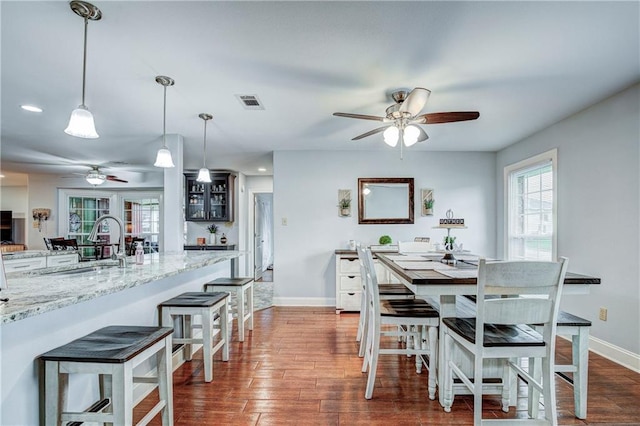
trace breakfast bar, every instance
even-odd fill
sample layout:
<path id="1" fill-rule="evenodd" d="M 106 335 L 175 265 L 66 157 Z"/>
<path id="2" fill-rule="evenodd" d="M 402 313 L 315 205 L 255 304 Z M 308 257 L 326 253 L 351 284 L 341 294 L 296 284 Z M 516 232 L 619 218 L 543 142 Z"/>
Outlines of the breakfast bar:
<path id="1" fill-rule="evenodd" d="M 0 333 L 1 351 L 0 404 L 4 407 L 0 424 L 39 424 L 38 377 L 40 373 L 37 360 L 39 355 L 100 328 L 113 325 L 157 326 L 159 322 L 157 305 L 161 302 L 186 291 L 199 291 L 203 283 L 229 274 L 231 262 L 242 254 L 237 251 L 223 251 L 211 252 L 186 252 L 146 254 L 143 265 L 134 265 L 130 258 L 126 268 L 120 268 L 112 262 L 99 261 L 52 268 L 45 268 L 22 273 L 7 273 L 8 288 L 1 291 L 0 296 L 10 300 L 0 305 Z M 97 387 L 87 380 L 85 391 L 72 394 L 69 400 L 74 409 L 85 410 L 97 397 Z M 134 387 L 134 399 L 138 400 L 145 395 L 145 386 Z"/>

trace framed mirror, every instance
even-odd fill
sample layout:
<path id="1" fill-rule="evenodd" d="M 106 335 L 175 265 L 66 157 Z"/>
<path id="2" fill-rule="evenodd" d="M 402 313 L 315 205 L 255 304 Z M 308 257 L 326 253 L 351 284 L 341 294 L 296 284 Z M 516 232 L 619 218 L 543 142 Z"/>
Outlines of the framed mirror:
<path id="1" fill-rule="evenodd" d="M 414 224 L 414 178 L 358 178 L 358 208 L 359 224 Z"/>

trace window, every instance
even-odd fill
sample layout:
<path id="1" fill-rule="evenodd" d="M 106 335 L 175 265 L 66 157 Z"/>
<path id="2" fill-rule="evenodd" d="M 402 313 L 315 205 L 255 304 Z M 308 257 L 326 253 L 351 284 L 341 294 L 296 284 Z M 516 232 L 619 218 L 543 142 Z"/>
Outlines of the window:
<path id="1" fill-rule="evenodd" d="M 557 150 L 553 150 L 512 165 L 505 167 L 506 221 L 506 255 L 509 260 L 552 260 L 556 258 L 556 237 L 557 233 L 556 216 L 556 174 Z"/>
<path id="2" fill-rule="evenodd" d="M 90 247 L 92 243 L 87 239 L 97 218 L 110 212 L 110 205 L 111 201 L 109 197 L 104 195 L 97 195 L 75 194 L 68 196 L 68 215 L 67 231 L 68 238 L 76 239 L 80 246 L 81 256 L 85 258 L 98 255 L 93 251 L 97 248 Z M 103 221 L 99 229 L 98 235 L 104 243 L 109 243 L 111 239 L 108 221 Z M 110 248 L 105 246 L 103 255 L 108 256 L 110 253 Z M 86 244 L 89 247 L 81 247 Z"/>
<path id="3" fill-rule="evenodd" d="M 144 238 L 144 244 L 145 252 L 153 251 L 157 251 L 158 247 L 160 228 L 160 197 L 157 195 L 143 195 L 139 196 L 126 194 L 123 198 L 125 234 L 126 242 L 133 241 L 133 238 Z"/>

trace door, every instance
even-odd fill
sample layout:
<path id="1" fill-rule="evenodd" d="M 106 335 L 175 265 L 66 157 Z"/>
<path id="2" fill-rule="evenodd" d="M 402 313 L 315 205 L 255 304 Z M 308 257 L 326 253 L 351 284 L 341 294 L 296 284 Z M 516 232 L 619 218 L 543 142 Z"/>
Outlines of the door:
<path id="1" fill-rule="evenodd" d="M 259 197 L 260 193 L 254 196 L 254 270 L 254 279 L 258 280 L 262 277 L 264 269 L 263 268 L 263 260 L 264 238 L 263 234 L 264 224 L 263 218 L 264 216 L 264 201 Z"/>

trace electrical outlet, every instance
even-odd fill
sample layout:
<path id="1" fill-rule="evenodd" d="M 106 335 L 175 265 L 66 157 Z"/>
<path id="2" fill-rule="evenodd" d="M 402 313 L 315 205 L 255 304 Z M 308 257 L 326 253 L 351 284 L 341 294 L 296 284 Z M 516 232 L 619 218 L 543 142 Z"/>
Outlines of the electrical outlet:
<path id="1" fill-rule="evenodd" d="M 287 226 L 287 218 L 285 217 L 283 217 L 281 221 L 282 226 Z"/>
<path id="2" fill-rule="evenodd" d="M 599 319 L 603 321 L 607 321 L 607 308 L 603 307 L 601 307 L 599 313 Z"/>

